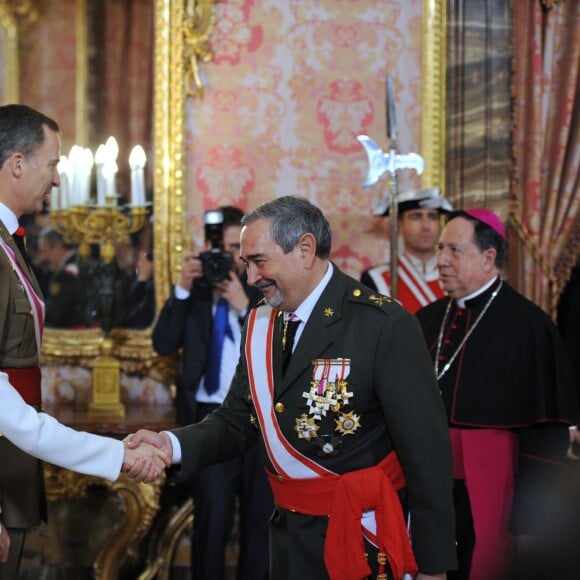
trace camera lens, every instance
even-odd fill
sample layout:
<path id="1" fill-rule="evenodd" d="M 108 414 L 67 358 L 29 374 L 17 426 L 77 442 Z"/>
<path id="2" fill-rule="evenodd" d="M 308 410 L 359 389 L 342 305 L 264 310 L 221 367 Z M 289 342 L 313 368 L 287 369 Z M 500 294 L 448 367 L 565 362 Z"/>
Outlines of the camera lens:
<path id="1" fill-rule="evenodd" d="M 214 285 L 226 279 L 233 267 L 233 257 L 231 253 L 222 250 L 218 248 L 214 248 L 199 255 L 199 259 L 202 261 L 203 277 L 202 276 L 203 281 L 210 285 Z"/>

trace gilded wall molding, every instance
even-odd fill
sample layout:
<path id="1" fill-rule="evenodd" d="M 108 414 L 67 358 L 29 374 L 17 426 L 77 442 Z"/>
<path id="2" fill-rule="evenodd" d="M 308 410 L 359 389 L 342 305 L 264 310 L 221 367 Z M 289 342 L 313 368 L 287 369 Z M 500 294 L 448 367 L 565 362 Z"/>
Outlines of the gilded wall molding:
<path id="1" fill-rule="evenodd" d="M 447 4 L 445 0 L 423 0 L 422 40 L 423 75 L 422 84 L 422 122 L 421 145 L 422 154 L 425 162 L 425 170 L 422 176 L 422 187 L 438 187 L 445 191 L 446 145 L 446 53 Z"/>
<path id="2" fill-rule="evenodd" d="M 185 85 L 183 75 L 183 29 L 184 7 L 183 0 L 156 0 L 154 123 L 155 158 L 154 163 L 154 234 L 156 258 L 155 263 L 155 271 L 157 310 L 159 311 L 168 297 L 171 285 L 178 277 L 183 251 L 185 210 L 184 181 Z"/>
<path id="3" fill-rule="evenodd" d="M 206 61 L 211 58 L 209 38 L 215 22 L 214 0 L 156 0 L 156 72 L 154 101 L 155 105 L 154 131 L 155 135 L 155 184 L 154 207 L 155 214 L 154 231 L 156 251 L 163 258 L 155 264 L 157 308 L 161 308 L 168 297 L 171 286 L 178 280 L 186 241 L 185 214 L 186 207 L 185 188 L 185 128 L 186 119 L 185 104 L 187 97 L 197 93 L 192 89 L 192 83 L 197 87 L 194 73 L 190 68 L 194 59 L 196 66 L 199 60 Z"/>
<path id="4" fill-rule="evenodd" d="M 184 56 L 188 72 L 187 85 L 188 96 L 204 96 L 204 90 L 199 71 L 199 62 L 210 62 L 213 56 L 209 38 L 215 24 L 215 17 L 214 0 L 186 0 L 184 14 L 183 30 L 184 44 Z"/>
<path id="5" fill-rule="evenodd" d="M 75 143 L 89 144 L 88 109 L 88 64 L 87 11 L 87 4 L 86 0 L 76 0 L 76 16 L 75 23 L 77 44 L 76 57 L 76 64 L 75 131 Z"/>
<path id="6" fill-rule="evenodd" d="M 38 19 L 40 11 L 39 7 L 40 3 L 40 0 L 0 0 L 0 9 L 3 9 L 10 13 L 19 26 L 26 26 L 34 23 Z"/>
<path id="7" fill-rule="evenodd" d="M 6 84 L 5 93 L 7 103 L 17 103 L 20 99 L 19 82 L 20 74 L 19 70 L 18 47 L 19 42 L 18 25 L 13 13 L 7 6 L 6 0 L 0 0 L 0 26 L 3 30 L 5 44 L 4 48 L 5 58 L 5 69 L 6 73 L 5 80 Z"/>

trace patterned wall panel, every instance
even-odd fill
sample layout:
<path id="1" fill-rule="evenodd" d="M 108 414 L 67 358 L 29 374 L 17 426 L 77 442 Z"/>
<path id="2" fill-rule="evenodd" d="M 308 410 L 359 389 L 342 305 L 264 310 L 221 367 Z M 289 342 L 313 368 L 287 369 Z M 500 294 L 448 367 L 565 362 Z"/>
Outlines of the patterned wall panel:
<path id="1" fill-rule="evenodd" d="M 324 210 L 333 227 L 333 260 L 356 278 L 364 268 L 387 257 L 388 245 L 384 221 L 371 217 L 374 191 L 361 188 L 367 169 L 366 155 L 355 138 L 361 132 L 369 135 L 386 150 L 385 77 L 390 70 L 394 78 L 399 128 L 399 150 L 421 152 L 421 48 L 422 0 L 377 0 L 351 1 L 321 0 L 229 0 L 216 2 L 216 27 L 211 37 L 214 59 L 203 67 L 204 99 L 190 98 L 187 103 L 186 174 L 188 236 L 198 245 L 203 243 L 202 211 L 230 202 L 247 210 L 272 197 L 288 194 L 304 195 Z M 400 189 L 420 185 L 416 175 L 410 173 L 399 176 Z M 389 189 L 387 179 L 376 187 Z"/>

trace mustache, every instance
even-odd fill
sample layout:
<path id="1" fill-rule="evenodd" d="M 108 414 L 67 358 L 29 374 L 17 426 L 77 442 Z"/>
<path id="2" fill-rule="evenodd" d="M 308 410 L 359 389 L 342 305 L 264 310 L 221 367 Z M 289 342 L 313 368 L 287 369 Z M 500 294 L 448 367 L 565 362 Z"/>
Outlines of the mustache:
<path id="1" fill-rule="evenodd" d="M 255 284 L 254 285 L 257 289 L 262 290 L 268 287 L 275 285 L 275 281 L 267 279 L 262 279 L 264 280 L 261 280 Z"/>

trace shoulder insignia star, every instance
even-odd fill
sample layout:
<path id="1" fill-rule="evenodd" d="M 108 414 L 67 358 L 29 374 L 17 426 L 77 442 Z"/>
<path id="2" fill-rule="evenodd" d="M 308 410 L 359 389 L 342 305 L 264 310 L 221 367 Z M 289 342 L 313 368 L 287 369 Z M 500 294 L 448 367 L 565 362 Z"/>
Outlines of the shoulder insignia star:
<path id="1" fill-rule="evenodd" d="M 328 317 L 332 317 L 334 314 L 334 312 L 332 308 L 328 307 L 329 308 L 325 308 L 324 312 L 324 316 Z"/>

